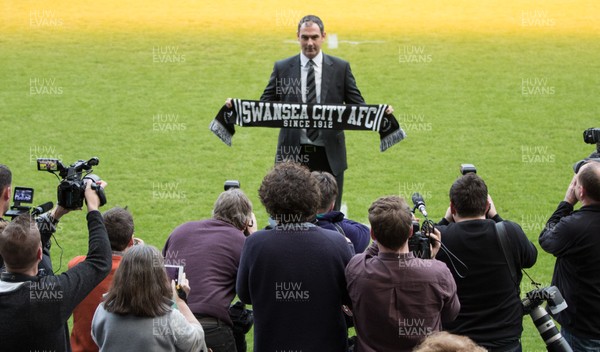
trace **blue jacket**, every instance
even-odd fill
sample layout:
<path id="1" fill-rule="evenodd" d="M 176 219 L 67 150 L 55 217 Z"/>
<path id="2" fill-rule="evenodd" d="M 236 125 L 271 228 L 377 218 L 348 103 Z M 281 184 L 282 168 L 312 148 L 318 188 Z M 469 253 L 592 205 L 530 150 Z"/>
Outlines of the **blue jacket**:
<path id="1" fill-rule="evenodd" d="M 370 240 L 370 231 L 368 227 L 364 225 L 345 218 L 343 213 L 338 211 L 333 211 L 326 213 L 317 215 L 317 225 L 323 228 L 339 232 L 346 236 L 352 243 L 356 254 L 361 253 L 368 247 Z"/>

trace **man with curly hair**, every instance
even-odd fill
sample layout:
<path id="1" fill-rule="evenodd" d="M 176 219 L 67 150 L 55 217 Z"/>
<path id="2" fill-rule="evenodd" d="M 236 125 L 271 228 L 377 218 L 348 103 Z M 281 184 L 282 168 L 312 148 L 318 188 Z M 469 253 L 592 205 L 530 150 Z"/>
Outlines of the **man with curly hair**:
<path id="1" fill-rule="evenodd" d="M 237 292 L 242 302 L 253 305 L 255 322 L 254 333 L 254 351 L 296 350 L 341 352 L 346 351 L 347 333 L 346 325 L 341 306 L 350 303 L 346 286 L 344 270 L 351 257 L 351 253 L 345 238 L 336 232 L 318 227 L 313 223 L 320 203 L 320 191 L 315 179 L 306 167 L 290 162 L 278 163 L 265 177 L 259 189 L 259 198 L 271 217 L 277 221 L 277 225 L 271 230 L 258 231 L 246 239 L 242 253 L 237 279 Z"/>

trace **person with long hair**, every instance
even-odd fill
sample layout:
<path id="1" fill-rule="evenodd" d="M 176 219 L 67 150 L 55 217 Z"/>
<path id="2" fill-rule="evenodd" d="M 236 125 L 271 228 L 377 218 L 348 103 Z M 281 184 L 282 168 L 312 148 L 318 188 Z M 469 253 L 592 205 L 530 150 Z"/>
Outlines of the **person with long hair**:
<path id="1" fill-rule="evenodd" d="M 97 308 L 92 323 L 92 337 L 102 351 L 208 351 L 205 343 L 203 328 L 190 310 L 185 301 L 177 293 L 174 280 L 170 284 L 165 270 L 162 254 L 153 246 L 139 245 L 131 248 L 124 255 L 120 265 L 115 274 L 112 285 L 103 302 Z M 178 283 L 187 294 L 191 290 L 184 273 Z M 172 297 L 174 297 L 178 309 L 173 309 Z"/>

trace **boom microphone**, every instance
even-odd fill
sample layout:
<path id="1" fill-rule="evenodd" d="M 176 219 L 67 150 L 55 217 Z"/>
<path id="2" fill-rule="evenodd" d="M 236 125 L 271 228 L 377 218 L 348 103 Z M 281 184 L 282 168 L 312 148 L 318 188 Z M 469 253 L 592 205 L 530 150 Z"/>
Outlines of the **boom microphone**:
<path id="1" fill-rule="evenodd" d="M 414 208 L 416 209 L 418 208 L 421 213 L 426 217 L 428 216 L 426 209 L 424 200 L 422 196 L 417 192 L 418 193 L 413 193 L 412 197 L 412 201 L 414 205 Z"/>
<path id="2" fill-rule="evenodd" d="M 52 209 L 54 205 L 53 204 L 52 202 L 46 202 L 36 207 L 32 208 L 31 215 L 34 216 L 45 213 L 46 212 Z"/>

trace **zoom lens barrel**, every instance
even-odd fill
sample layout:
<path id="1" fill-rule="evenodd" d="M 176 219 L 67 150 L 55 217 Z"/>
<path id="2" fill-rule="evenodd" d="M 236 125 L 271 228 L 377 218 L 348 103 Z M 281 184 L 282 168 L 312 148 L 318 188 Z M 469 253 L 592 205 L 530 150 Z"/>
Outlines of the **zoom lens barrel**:
<path id="1" fill-rule="evenodd" d="M 540 306 L 536 306 L 530 313 L 534 324 L 539 332 L 546 345 L 549 352 L 572 352 L 573 350 L 563 337 L 546 310 Z"/>

